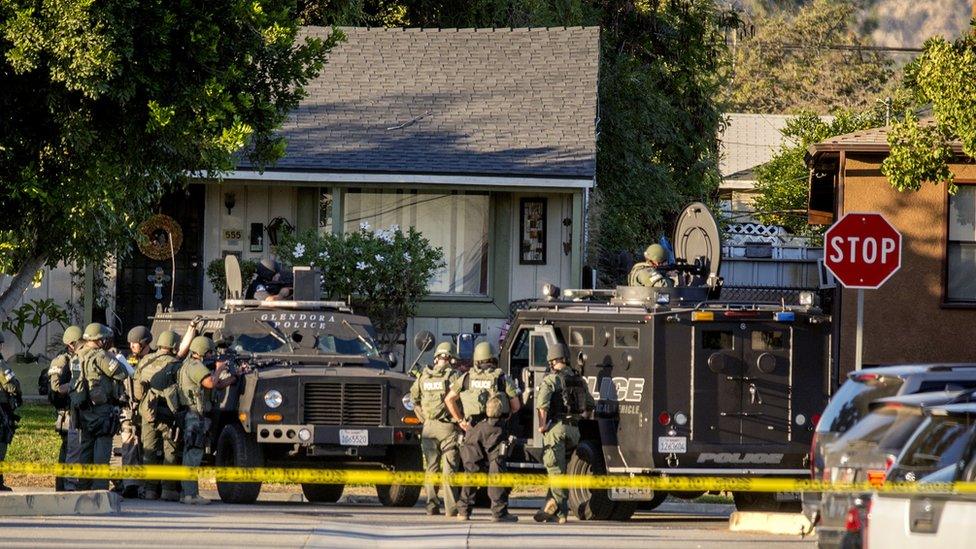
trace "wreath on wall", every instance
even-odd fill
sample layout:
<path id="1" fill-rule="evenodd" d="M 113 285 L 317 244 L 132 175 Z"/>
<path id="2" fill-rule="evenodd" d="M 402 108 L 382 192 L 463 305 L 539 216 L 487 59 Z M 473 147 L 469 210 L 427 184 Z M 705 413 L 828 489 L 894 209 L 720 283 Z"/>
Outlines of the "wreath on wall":
<path id="1" fill-rule="evenodd" d="M 149 258 L 157 260 L 167 260 L 180 250 L 183 237 L 182 230 L 178 222 L 171 217 L 164 214 L 155 214 L 140 225 L 138 230 L 144 237 L 138 244 L 141 252 Z"/>

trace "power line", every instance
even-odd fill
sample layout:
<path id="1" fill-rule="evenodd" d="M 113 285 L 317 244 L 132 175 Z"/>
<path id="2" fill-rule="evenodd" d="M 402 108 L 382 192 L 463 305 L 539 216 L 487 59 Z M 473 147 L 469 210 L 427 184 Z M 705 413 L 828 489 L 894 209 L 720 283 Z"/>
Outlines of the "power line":
<path id="1" fill-rule="evenodd" d="M 922 53 L 925 49 L 916 47 L 879 46 L 867 45 L 831 44 L 810 44 L 788 43 L 756 42 L 751 45 L 789 50 L 808 50 L 812 49 L 825 50 L 848 51 L 866 51 L 896 53 Z"/>

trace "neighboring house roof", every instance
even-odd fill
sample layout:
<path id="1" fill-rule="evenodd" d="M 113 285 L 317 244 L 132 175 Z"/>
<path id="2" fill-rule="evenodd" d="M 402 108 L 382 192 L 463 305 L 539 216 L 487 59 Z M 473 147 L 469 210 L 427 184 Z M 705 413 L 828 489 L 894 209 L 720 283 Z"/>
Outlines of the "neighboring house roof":
<path id="1" fill-rule="evenodd" d="M 720 173 L 724 179 L 768 162 L 779 149 L 785 139 L 781 132 L 787 122 L 793 116 L 785 115 L 731 113 L 727 115 L 728 123 L 718 138 L 720 145 Z"/>
<path id="2" fill-rule="evenodd" d="M 844 151 L 851 152 L 888 153 L 890 149 L 888 142 L 888 133 L 892 127 L 887 126 L 858 131 L 829 138 L 809 146 L 807 152 L 814 157 L 820 154 Z M 962 154 L 962 143 L 958 140 L 954 140 L 949 144 L 955 154 Z M 925 117 L 920 120 L 921 125 L 929 125 L 934 124 L 934 117 Z"/>
<path id="3" fill-rule="evenodd" d="M 320 76 L 307 85 L 307 96 L 281 129 L 287 141 L 286 156 L 268 171 L 313 171 L 391 174 L 451 174 L 581 178 L 592 179 L 595 173 L 599 30 L 596 26 L 571 28 L 493 29 L 386 29 L 342 28 L 347 38 L 332 50 Z M 307 35 L 326 38 L 329 28 L 306 27 Z"/>

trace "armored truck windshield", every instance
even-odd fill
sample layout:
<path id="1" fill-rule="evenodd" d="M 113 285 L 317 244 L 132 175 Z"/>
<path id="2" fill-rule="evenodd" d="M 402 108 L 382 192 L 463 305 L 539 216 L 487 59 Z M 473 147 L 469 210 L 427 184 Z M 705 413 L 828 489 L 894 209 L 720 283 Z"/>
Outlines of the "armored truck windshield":
<path id="1" fill-rule="evenodd" d="M 301 312 L 262 310 L 258 309 L 226 314 L 224 321 L 224 337 L 230 336 L 231 342 L 229 346 L 233 351 L 248 353 L 292 353 L 296 352 L 351 356 L 356 355 L 380 359 L 381 355 L 375 340 L 373 327 L 363 317 L 331 311 L 305 311 Z"/>

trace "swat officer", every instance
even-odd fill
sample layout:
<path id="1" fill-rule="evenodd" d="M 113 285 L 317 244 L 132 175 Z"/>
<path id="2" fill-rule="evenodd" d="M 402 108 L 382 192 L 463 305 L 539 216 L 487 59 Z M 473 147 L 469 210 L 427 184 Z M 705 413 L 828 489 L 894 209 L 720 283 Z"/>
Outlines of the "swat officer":
<path id="1" fill-rule="evenodd" d="M 456 359 L 452 342 L 441 342 L 434 351 L 434 362 L 421 370 L 411 389 L 411 397 L 416 415 L 423 423 L 421 443 L 427 477 L 425 488 L 427 496 L 426 511 L 428 515 L 439 515 L 441 511 L 441 502 L 436 491 L 432 475 L 442 474 L 441 493 L 444 499 L 444 509 L 446 516 L 451 517 L 457 515 L 456 494 L 449 484 L 449 475 L 460 468 L 457 439 L 459 431 L 443 401 L 458 374 L 452 366 L 452 360 Z"/>
<path id="2" fill-rule="evenodd" d="M 140 437 L 141 420 L 138 416 L 138 400 L 135 393 L 134 376 L 126 379 L 123 385 L 124 392 L 123 399 L 124 406 L 120 409 L 121 431 L 121 461 L 123 465 L 142 465 L 142 459 Z M 139 325 L 133 328 L 128 332 L 127 339 L 129 351 L 126 356 L 127 362 L 133 371 L 137 371 L 139 366 L 150 353 L 150 344 L 152 340 L 152 334 L 146 326 Z M 142 482 L 132 479 L 124 479 L 121 484 L 123 498 L 134 498 L 138 496 Z"/>
<path id="3" fill-rule="evenodd" d="M 4 461 L 9 444 L 12 440 L 20 417 L 16 414 L 16 410 L 22 403 L 22 394 L 20 384 L 13 372 L 7 365 L 4 359 L 0 354 L 0 461 Z M 5 484 L 3 475 L 0 473 L 0 491 L 12 491 Z M 2 334 L 0 334 L 0 345 L 4 340 Z"/>
<path id="4" fill-rule="evenodd" d="M 62 439 L 58 459 L 59 463 L 71 464 L 78 463 L 80 448 L 80 435 L 71 412 L 70 399 L 71 380 L 80 373 L 80 361 L 77 355 L 84 343 L 81 327 L 73 325 L 66 328 L 61 339 L 66 349 L 53 359 L 47 372 L 49 386 L 48 397 L 57 414 L 55 428 Z M 76 487 L 76 479 L 57 477 L 55 481 L 57 491 L 73 491 Z"/>
<path id="5" fill-rule="evenodd" d="M 567 455 L 578 445 L 580 435 L 578 424 L 579 418 L 591 416 L 595 403 L 584 379 L 567 364 L 567 351 L 565 345 L 560 343 L 549 347 L 547 357 L 551 372 L 544 377 L 536 395 L 536 411 L 540 425 L 539 432 L 543 433 L 543 461 L 549 475 L 566 474 Z M 566 522 L 568 513 L 568 492 L 566 488 L 550 488 L 546 502 L 533 518 L 538 522 L 553 522 L 562 524 Z"/>
<path id="6" fill-rule="evenodd" d="M 85 343 L 78 355 L 80 360 L 80 375 L 74 380 L 71 395 L 72 414 L 77 418 L 80 432 L 80 447 L 79 464 L 109 464 L 112 450 L 112 439 L 120 427 L 117 396 L 119 392 L 118 385 L 129 376 L 129 372 L 118 356 L 114 356 L 105 350 L 112 336 L 111 328 L 98 323 L 92 323 L 85 327 L 83 335 Z M 108 480 L 79 479 L 78 489 L 108 489 Z"/>
<path id="7" fill-rule="evenodd" d="M 500 370 L 489 342 L 481 342 L 474 348 L 472 368 L 457 378 L 444 400 L 452 416 L 464 432 L 460 455 L 465 472 L 487 472 L 491 474 L 503 473 L 507 451 L 511 443 L 506 420 L 522 406 L 517 389 L 508 376 Z M 488 490 L 494 522 L 517 522 L 517 517 L 508 513 L 508 489 L 489 485 Z M 469 520 L 475 497 L 476 489 L 470 486 L 463 486 L 458 504 L 458 520 Z M 458 405 L 459 401 L 463 409 L 463 413 Z"/>
<path id="8" fill-rule="evenodd" d="M 667 260 L 667 254 L 663 246 L 659 244 L 652 244 L 646 248 L 644 255 L 645 261 L 637 263 L 632 267 L 628 277 L 628 285 L 633 286 L 640 286 L 661 288 L 674 286 L 673 281 L 660 270 Z"/>
<path id="9" fill-rule="evenodd" d="M 138 405 L 143 462 L 147 465 L 178 465 L 180 460 L 180 446 L 175 437 L 176 421 L 176 412 L 179 408 L 177 374 L 181 364 L 176 354 L 180 339 L 174 331 L 164 331 L 156 338 L 156 351 L 143 358 L 138 365 L 134 378 L 134 392 Z M 142 498 L 149 500 L 179 501 L 179 483 L 175 481 L 163 481 L 161 493 L 159 480 L 146 480 Z"/>
<path id="10" fill-rule="evenodd" d="M 214 342 L 207 336 L 196 336 L 189 345 L 190 356 L 183 363 L 177 375 L 179 406 L 187 408 L 183 427 L 184 439 L 183 465 L 193 467 L 201 464 L 209 433 L 211 420 L 208 416 L 212 408 L 212 391 L 230 386 L 236 382 L 236 375 L 222 376 L 228 369 L 228 362 L 217 361 L 213 372 L 202 362 L 213 355 L 215 348 Z M 199 496 L 198 482 L 194 481 L 182 481 L 182 493 L 181 503 L 205 505 L 211 502 Z"/>

